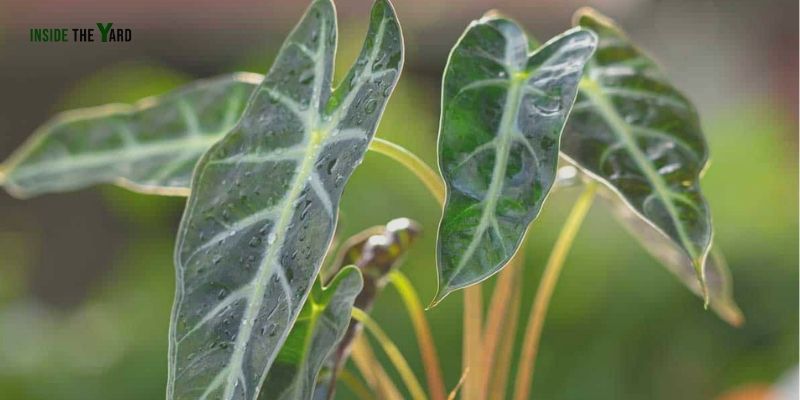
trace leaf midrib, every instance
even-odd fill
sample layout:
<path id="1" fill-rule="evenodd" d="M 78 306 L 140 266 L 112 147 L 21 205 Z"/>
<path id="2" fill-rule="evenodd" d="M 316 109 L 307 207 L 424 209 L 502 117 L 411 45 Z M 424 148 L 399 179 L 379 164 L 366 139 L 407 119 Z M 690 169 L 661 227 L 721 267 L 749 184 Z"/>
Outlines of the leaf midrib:
<path id="1" fill-rule="evenodd" d="M 297 369 L 298 373 L 295 381 L 292 386 L 292 392 L 296 397 L 298 388 L 296 381 L 303 378 L 302 375 L 305 371 L 308 365 L 308 358 L 306 355 L 311 347 L 317 325 L 322 314 L 325 310 L 326 305 L 318 304 L 316 300 L 309 297 L 309 301 L 311 302 L 311 312 L 307 329 L 307 334 L 303 341 L 303 346 L 301 352 L 301 359 L 300 364 Z"/>
<path id="2" fill-rule="evenodd" d="M 173 153 L 179 150 L 186 150 L 204 152 L 222 137 L 225 133 L 213 133 L 191 136 L 193 137 L 153 142 L 133 148 L 127 147 L 99 154 L 92 154 L 51 162 L 38 163 L 29 167 L 21 166 L 16 168 L 10 167 L 11 171 L 8 176 L 8 181 L 20 180 L 44 172 L 61 173 L 85 168 L 98 167 L 110 163 L 131 162 L 150 157 Z"/>
<path id="3" fill-rule="evenodd" d="M 260 311 L 268 281 L 276 268 L 276 257 L 283 248 L 285 237 L 282 233 L 286 231 L 294 214 L 294 206 L 303 190 L 307 186 L 306 182 L 311 175 L 313 166 L 319 155 L 324 140 L 330 132 L 320 131 L 306 124 L 305 128 L 307 132 L 311 129 L 308 147 L 297 174 L 292 180 L 289 193 L 282 202 L 279 216 L 271 232 L 276 233 L 276 241 L 270 245 L 259 266 L 257 275 L 251 283 L 253 290 L 247 302 L 247 307 L 240 323 L 240 329 L 237 333 L 236 341 L 229 365 L 237 369 L 237 373 L 228 372 L 223 399 L 232 399 L 239 375 L 242 371 L 242 360 L 246 351 L 252 332 L 254 321 Z M 320 120 L 318 110 L 312 106 L 319 104 L 323 87 L 324 63 L 318 60 L 315 65 L 314 90 L 310 103 L 314 112 L 309 112 L 308 121 L 314 123 Z M 327 41 L 327 26 L 323 20 L 320 29 L 320 35 L 318 39 L 317 58 L 322 56 L 324 45 Z M 291 293 L 286 293 L 287 302 L 291 302 Z"/>
<path id="4" fill-rule="evenodd" d="M 507 167 L 507 163 L 511 145 L 514 140 L 515 121 L 523 95 L 523 89 L 530 74 L 520 71 L 514 71 L 511 75 L 500 124 L 497 131 L 495 150 L 495 163 L 493 169 L 491 181 L 485 197 L 487 200 L 482 208 L 481 218 L 470 243 L 460 259 L 459 263 L 451 276 L 453 277 L 448 284 L 449 285 L 452 281 L 471 259 L 480 242 L 480 239 L 488 229 L 492 219 L 495 219 L 496 206 L 502 190 Z"/>
<path id="5" fill-rule="evenodd" d="M 283 247 L 286 235 L 276 235 L 276 241 L 269 247 L 259 267 L 257 277 L 247 285 L 252 285 L 253 291 L 249 298 L 237 337 L 230 363 L 238 372 L 222 370 L 227 373 L 226 386 L 223 398 L 231 400 L 241 371 L 241 364 L 253 327 L 254 320 L 260 310 L 267 281 L 273 274 L 273 270 L 277 265 L 275 258 Z M 305 129 L 311 132 L 307 150 L 298 172 L 292 180 L 290 193 L 281 203 L 282 210 L 271 232 L 283 232 L 287 230 L 295 211 L 295 205 L 307 182 L 313 173 L 313 167 L 332 132 L 339 128 L 332 123 L 339 118 L 324 119 L 318 109 L 311 108 L 306 120 Z M 364 80 L 371 78 L 373 63 L 384 38 L 386 19 L 383 19 L 378 29 L 372 53 L 368 56 L 367 63 L 360 75 L 359 81 L 336 110 L 346 110 L 351 104 Z M 317 61 L 315 68 L 314 91 L 310 104 L 314 105 L 319 104 L 323 88 L 324 63 Z M 327 25 L 323 22 L 316 56 L 321 58 L 326 40 Z M 242 336 L 241 328 L 245 330 Z M 288 335 L 288 329 L 283 335 Z M 292 302 L 291 297 L 286 300 Z"/>
<path id="6" fill-rule="evenodd" d="M 578 87 L 596 106 L 599 114 L 611 127 L 646 177 L 652 184 L 656 194 L 664 205 L 682 243 L 682 247 L 687 251 L 696 269 L 699 268 L 699 258 L 695 251 L 694 247 L 678 217 L 678 213 L 667 194 L 671 193 L 663 179 L 658 173 L 635 142 L 630 131 L 631 127 L 619 114 L 603 92 L 598 83 L 590 78 L 582 78 Z"/>

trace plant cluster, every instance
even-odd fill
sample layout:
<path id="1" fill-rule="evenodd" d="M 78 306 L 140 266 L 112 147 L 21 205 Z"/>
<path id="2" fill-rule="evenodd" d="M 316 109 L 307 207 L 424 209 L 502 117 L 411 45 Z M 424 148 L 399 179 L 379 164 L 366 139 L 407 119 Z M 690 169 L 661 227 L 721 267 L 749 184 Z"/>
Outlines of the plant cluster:
<path id="1" fill-rule="evenodd" d="M 403 67 L 404 47 L 400 24 L 389 0 L 375 0 L 361 52 L 343 80 L 333 88 L 333 65 L 337 41 L 336 14 L 332 0 L 315 0 L 284 43 L 267 75 L 239 73 L 198 81 L 177 90 L 130 105 L 111 105 L 63 113 L 41 127 L 0 169 L 0 183 L 18 198 L 74 190 L 101 183 L 114 183 L 142 193 L 188 196 L 175 247 L 176 292 L 169 335 L 167 399 L 332 399 L 338 381 L 363 397 L 398 398 L 403 396 L 360 335 L 363 328 L 372 333 L 398 371 L 412 399 L 446 399 L 435 348 L 419 297 L 408 279 L 396 267 L 422 228 L 405 218 L 366 231 L 332 250 L 340 200 L 346 183 L 368 150 L 387 155 L 410 169 L 443 207 L 437 238 L 438 289 L 433 306 L 455 291 L 464 290 L 464 376 L 458 388 L 466 399 L 504 398 L 519 309 L 521 246 L 551 191 L 569 185 L 584 186 L 549 259 L 527 323 L 513 395 L 518 400 L 528 399 L 535 356 L 548 302 L 563 262 L 596 192 L 605 194 L 619 219 L 645 247 L 726 321 L 736 325 L 743 320 L 732 298 L 730 278 L 723 258 L 712 246 L 711 216 L 699 183 L 709 155 L 695 107 L 668 81 L 655 62 L 636 47 L 612 21 L 591 9 L 578 10 L 572 28 L 540 45 L 512 19 L 491 12 L 471 23 L 452 49 L 443 76 L 438 155 L 440 175 L 402 147 L 373 136 Z M 367 312 L 387 283 L 398 289 L 412 317 L 425 367 L 427 390 L 419 383 L 400 352 Z M 480 283 L 501 270 L 484 322 Z M 350 356 L 361 373 L 361 380 L 342 367 Z"/>

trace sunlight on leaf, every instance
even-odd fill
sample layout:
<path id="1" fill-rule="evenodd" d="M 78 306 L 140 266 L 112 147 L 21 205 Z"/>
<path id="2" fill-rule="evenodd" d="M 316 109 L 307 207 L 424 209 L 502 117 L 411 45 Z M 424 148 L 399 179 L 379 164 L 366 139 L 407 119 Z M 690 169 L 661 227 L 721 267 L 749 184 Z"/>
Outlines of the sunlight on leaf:
<path id="1" fill-rule="evenodd" d="M 529 54 L 528 39 L 522 29 L 512 20 L 493 15 L 472 23 L 452 50 L 445 72 L 442 99 L 442 117 L 439 138 L 440 169 L 447 184 L 447 201 L 439 230 L 437 253 L 439 288 L 435 303 L 453 291 L 482 281 L 501 269 L 516 251 L 528 226 L 537 216 L 555 178 L 561 132 L 576 95 L 577 87 L 585 63 L 594 51 L 596 40 L 592 32 L 579 28 L 565 32 Z"/>
<path id="2" fill-rule="evenodd" d="M 4 177 L 0 181 L 9 192 L 18 197 L 29 197 L 41 194 L 74 190 L 101 183 L 114 183 L 139 191 L 158 194 L 187 195 L 193 169 L 201 155 L 230 130 L 238 121 L 253 90 L 263 80 L 259 74 L 237 73 L 195 82 L 163 95 L 143 99 L 132 105 L 114 104 L 65 112 L 58 115 L 39 129 L 3 166 Z"/>
<path id="3" fill-rule="evenodd" d="M 668 83 L 656 64 L 633 45 L 622 31 L 607 18 L 590 9 L 581 9 L 575 16 L 576 25 L 594 31 L 599 39 L 598 50 L 587 65 L 585 78 L 581 82 L 579 95 L 572 110 L 562 141 L 562 153 L 578 166 L 610 188 L 645 221 L 671 240 L 685 252 L 693 266 L 701 287 L 705 287 L 703 266 L 712 240 L 711 218 L 707 203 L 700 191 L 699 178 L 707 163 L 708 153 L 696 109 L 684 96 Z"/>
<path id="4" fill-rule="evenodd" d="M 403 60 L 401 32 L 393 8 L 387 0 L 376 0 L 372 9 L 367 37 L 362 52 L 342 84 L 331 92 L 331 79 L 336 37 L 336 16 L 331 0 L 315 0 L 285 42 L 272 67 L 252 97 L 239 123 L 201 158 L 193 178 L 192 189 L 178 235 L 175 253 L 177 289 L 171 324 L 169 361 L 168 398 L 173 399 L 255 399 L 265 376 L 276 357 L 306 299 L 333 234 L 343 187 L 364 155 L 388 99 L 398 79 Z"/>

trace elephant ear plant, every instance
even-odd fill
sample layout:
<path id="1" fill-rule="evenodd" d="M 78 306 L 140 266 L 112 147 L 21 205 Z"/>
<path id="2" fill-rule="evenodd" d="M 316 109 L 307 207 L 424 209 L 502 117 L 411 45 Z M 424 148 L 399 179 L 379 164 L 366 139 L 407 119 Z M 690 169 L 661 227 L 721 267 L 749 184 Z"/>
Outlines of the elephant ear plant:
<path id="1" fill-rule="evenodd" d="M 436 350 L 420 298 L 406 276 L 397 269 L 421 228 L 416 221 L 397 219 L 347 240 L 338 252 L 331 246 L 344 186 L 368 149 L 391 157 L 417 175 L 443 208 L 437 236 L 438 290 L 431 304 L 464 289 L 463 375 L 448 396 L 469 399 L 505 398 L 508 388 L 516 400 L 529 399 L 535 358 L 548 304 L 563 263 L 596 192 L 604 194 L 614 214 L 650 252 L 726 321 L 737 326 L 743 319 L 732 298 L 731 278 L 719 249 L 713 248 L 710 209 L 700 190 L 700 178 L 709 158 L 696 109 L 667 79 L 655 62 L 634 46 L 618 26 L 595 11 L 583 8 L 575 16 L 575 27 L 540 45 L 517 22 L 493 12 L 471 23 L 451 51 L 444 73 L 438 151 L 441 177 L 409 151 L 373 135 L 402 70 L 404 51 L 399 21 L 389 0 L 374 0 L 362 51 L 340 84 L 331 87 L 337 38 L 336 14 L 332 0 L 315 0 L 285 41 L 267 75 L 235 73 L 192 83 L 175 91 L 128 105 L 110 105 L 63 113 L 44 125 L 0 167 L 0 184 L 17 198 L 72 190 L 109 182 L 145 193 L 188 197 L 175 248 L 176 292 L 169 335 L 167 399 L 332 399 L 339 381 L 361 398 L 448 399 Z M 515 380 L 508 379 L 522 292 L 519 276 L 527 232 L 553 190 L 569 185 L 562 177 L 578 172 L 583 189 L 549 257 L 528 319 Z M 398 290 L 412 320 L 423 362 L 427 388 L 422 385 L 390 338 L 367 313 L 387 283 Z M 399 373 L 403 386 L 394 383 L 361 333 L 366 328 Z M 481 282 L 500 272 L 484 319 Z M 349 357 L 359 372 L 358 376 L 344 366 Z"/>

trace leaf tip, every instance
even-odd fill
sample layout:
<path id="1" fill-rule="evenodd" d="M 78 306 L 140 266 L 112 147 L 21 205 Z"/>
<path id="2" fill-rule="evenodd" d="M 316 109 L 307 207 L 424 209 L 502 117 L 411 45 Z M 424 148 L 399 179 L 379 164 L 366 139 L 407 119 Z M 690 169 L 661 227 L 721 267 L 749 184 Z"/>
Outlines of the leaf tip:
<path id="1" fill-rule="evenodd" d="M 732 300 L 720 299 L 715 299 L 715 302 L 711 306 L 714 312 L 726 323 L 735 328 L 739 328 L 743 326 L 746 321 L 743 313 L 739 308 Z M 722 300 L 721 303 L 716 301 L 717 300 Z"/>
<path id="2" fill-rule="evenodd" d="M 7 161 L 0 164 L 0 187 L 3 187 L 8 194 L 18 199 L 24 199 L 29 197 L 21 188 L 14 184 L 14 181 L 11 176 L 14 170 L 14 165 L 12 161 Z"/>
<path id="3" fill-rule="evenodd" d="M 435 307 L 446 297 L 454 290 L 446 286 L 442 287 L 441 285 L 438 289 L 436 294 L 431 302 L 424 310 L 428 311 Z"/>
<path id="4" fill-rule="evenodd" d="M 587 18 L 595 20 L 605 25 L 616 26 L 612 19 L 603 14 L 594 8 L 588 6 L 584 6 L 575 11 L 572 18 L 572 22 L 573 26 L 581 26 L 584 18 Z"/>
<path id="5" fill-rule="evenodd" d="M 495 9 L 491 9 L 487 11 L 482 15 L 482 19 L 492 19 L 503 18 L 504 16 L 499 10 Z"/>
<path id="6" fill-rule="evenodd" d="M 735 306 L 732 306 L 720 312 L 720 314 L 725 322 L 734 327 L 739 328 L 743 326 L 746 320 L 743 314 L 739 308 Z"/>
<path id="7" fill-rule="evenodd" d="M 581 19 L 585 17 L 594 15 L 599 14 L 594 8 L 587 6 L 583 6 L 576 10 L 573 14 L 571 21 L 573 26 L 580 26 Z"/>
<path id="8" fill-rule="evenodd" d="M 700 287 L 701 295 L 703 299 L 704 303 L 704 309 L 708 310 L 710 303 L 710 297 L 706 278 L 705 269 L 705 262 L 704 258 L 699 258 L 692 261 L 698 281 Z"/>
<path id="9" fill-rule="evenodd" d="M 10 174 L 0 176 L 0 187 L 4 188 L 7 194 L 16 199 L 21 200 L 26 200 L 34 197 L 40 193 L 30 191 L 25 188 L 21 186 L 16 184 L 13 179 L 9 179 Z M 4 173 L 4 171 L 0 171 L 0 175 Z"/>
<path id="10" fill-rule="evenodd" d="M 375 15 L 381 14 L 379 15 L 384 18 L 388 16 L 395 19 L 396 13 L 394 6 L 390 0 L 375 0 L 372 5 L 371 12 Z"/>
<path id="11" fill-rule="evenodd" d="M 332 278 L 326 285 L 322 285 L 323 290 L 328 290 L 336 287 L 344 282 L 349 285 L 350 281 L 359 286 L 363 286 L 363 277 L 360 269 L 354 265 L 347 265 L 340 269 Z"/>
<path id="12" fill-rule="evenodd" d="M 616 34 L 624 37 L 628 37 L 613 19 L 590 7 L 581 7 L 573 14 L 572 21 L 573 26 L 580 26 L 588 29 L 597 30 L 608 30 L 612 31 Z"/>

